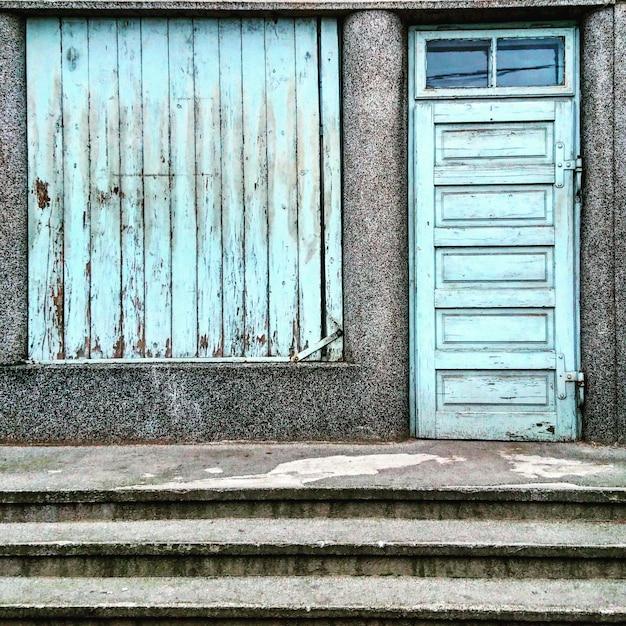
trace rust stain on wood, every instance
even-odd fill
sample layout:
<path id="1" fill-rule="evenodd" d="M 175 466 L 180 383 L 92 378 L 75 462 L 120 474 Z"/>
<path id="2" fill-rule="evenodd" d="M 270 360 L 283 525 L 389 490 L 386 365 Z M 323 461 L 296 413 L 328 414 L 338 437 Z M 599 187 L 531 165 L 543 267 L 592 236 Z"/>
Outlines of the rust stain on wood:
<path id="1" fill-rule="evenodd" d="M 50 206 L 51 201 L 48 192 L 49 183 L 44 182 L 37 178 L 35 181 L 36 192 L 37 196 L 38 206 L 41 209 L 43 209 Z"/>
<path id="2" fill-rule="evenodd" d="M 98 355 L 102 354 L 102 349 L 99 342 L 99 339 L 96 339 L 94 345 L 93 344 L 93 349 L 92 351 Z"/>
<path id="3" fill-rule="evenodd" d="M 134 347 L 135 351 L 141 355 L 146 357 L 146 345 L 143 326 L 140 322 L 138 325 L 138 332 L 137 334 L 139 338 Z"/>
<path id="4" fill-rule="evenodd" d="M 125 345 L 124 336 L 122 333 L 119 337 L 113 348 L 114 352 L 113 358 L 122 358 L 125 350 Z"/>
<path id="5" fill-rule="evenodd" d="M 63 325 L 64 292 L 63 280 L 59 277 L 56 281 L 56 290 L 54 285 L 50 296 L 53 304 L 54 324 L 57 328 L 62 329 Z"/>

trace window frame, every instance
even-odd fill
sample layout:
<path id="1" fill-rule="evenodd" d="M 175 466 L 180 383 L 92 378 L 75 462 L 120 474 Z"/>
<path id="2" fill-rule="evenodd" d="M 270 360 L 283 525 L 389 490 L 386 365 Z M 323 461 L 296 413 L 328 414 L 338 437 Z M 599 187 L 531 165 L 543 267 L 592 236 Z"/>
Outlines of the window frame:
<path id="1" fill-rule="evenodd" d="M 422 28 L 413 31 L 413 42 L 415 55 L 414 74 L 414 99 L 467 98 L 477 97 L 486 98 L 525 96 L 570 96 L 576 94 L 576 71 L 577 28 L 573 27 L 545 27 L 530 25 L 526 27 L 507 27 L 497 26 L 490 27 L 484 26 L 458 26 L 446 27 L 446 32 Z M 498 86 L 472 87 L 426 88 L 426 46 L 429 41 L 480 39 L 491 40 L 492 51 L 489 61 L 493 75 L 496 75 L 496 54 L 492 54 L 496 47 L 498 39 L 520 39 L 560 37 L 564 39 L 564 85 L 499 87 Z"/>

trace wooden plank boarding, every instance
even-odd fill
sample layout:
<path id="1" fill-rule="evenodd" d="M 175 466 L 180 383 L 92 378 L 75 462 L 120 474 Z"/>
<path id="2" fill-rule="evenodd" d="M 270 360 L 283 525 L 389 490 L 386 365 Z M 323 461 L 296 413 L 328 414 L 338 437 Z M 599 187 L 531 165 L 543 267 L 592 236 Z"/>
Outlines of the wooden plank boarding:
<path id="1" fill-rule="evenodd" d="M 140 358 L 145 355 L 144 228 L 143 208 L 144 204 L 143 175 L 143 123 L 141 55 L 141 21 L 134 19 L 124 19 L 118 21 L 118 61 L 120 128 L 120 169 L 121 239 L 122 272 L 121 277 L 122 332 L 124 339 L 124 358 Z"/>
<path id="2" fill-rule="evenodd" d="M 64 358 L 84 358 L 90 356 L 91 329 L 90 285 L 91 281 L 90 185 L 89 92 L 85 87 L 88 83 L 89 63 L 88 28 L 85 19 L 66 19 L 61 22 L 62 49 L 61 54 L 63 90 L 63 105 L 64 145 L 63 190 L 63 202 L 64 264 L 63 268 L 64 288 Z"/>
<path id="3" fill-rule="evenodd" d="M 343 328 L 342 265 L 341 168 L 340 96 L 339 61 L 339 38 L 336 19 L 322 18 L 320 22 L 320 112 L 322 131 L 322 194 L 324 235 L 325 316 L 324 325 L 327 333 L 333 332 L 338 328 Z M 341 337 L 326 347 L 326 358 L 331 361 L 340 360 L 343 354 L 343 338 Z"/>
<path id="4" fill-rule="evenodd" d="M 144 132 L 143 136 L 144 168 L 144 219 L 145 325 L 146 357 L 172 357 L 171 332 L 171 283 L 170 156 L 169 133 L 170 121 L 169 100 L 162 87 L 169 82 L 168 36 L 168 22 L 157 18 L 151 18 L 142 20 L 142 95 Z"/>
<path id="5" fill-rule="evenodd" d="M 265 50 L 265 19 L 242 20 L 242 98 L 245 157 L 243 164 L 244 196 L 245 213 L 244 217 L 245 239 L 245 283 L 244 304 L 245 314 L 244 355 L 249 356 L 267 356 L 269 352 L 268 250 L 267 193 L 267 95 L 265 75 L 265 54 L 258 53 Z"/>
<path id="6" fill-rule="evenodd" d="M 284 359 L 317 344 L 342 325 L 338 36 L 335 20 L 302 19 L 70 18 L 63 20 L 37 18 L 28 21 L 29 190 L 29 355 L 38 361 L 170 359 Z M 340 340 L 306 356 L 334 360 L 342 357 Z"/>
<path id="7" fill-rule="evenodd" d="M 320 195 L 320 124 L 317 34 L 317 21 L 310 18 L 295 21 L 296 119 L 297 154 L 298 244 L 299 332 L 298 351 L 309 347 L 322 337 L 322 308 L 321 259 L 322 237 Z"/>
<path id="8" fill-rule="evenodd" d="M 198 357 L 223 357 L 222 272 L 222 177 L 220 120 L 219 39 L 217 20 L 194 20 L 194 65 L 196 74 L 195 87 L 195 100 L 196 138 L 195 143 L 196 165 L 197 259 Z"/>
<path id="9" fill-rule="evenodd" d="M 28 192 L 28 205 L 29 209 L 28 230 L 29 333 L 28 352 L 30 358 L 51 360 L 64 357 L 63 335 L 64 318 L 63 246 L 63 159 L 61 34 L 59 20 L 36 18 L 28 21 L 26 40 L 28 126 L 27 130 L 29 159 Z"/>
<path id="10" fill-rule="evenodd" d="M 119 116 L 117 66 L 110 63 L 110 56 L 117 58 L 117 21 L 112 19 L 98 20 L 89 21 L 89 126 L 90 160 L 91 252 L 90 262 L 91 272 L 91 339 L 90 354 L 96 358 L 110 358 L 123 356 L 123 338 L 121 334 L 121 296 L 120 292 L 121 258 L 120 237 Z"/>
<path id="11" fill-rule="evenodd" d="M 197 280 L 196 271 L 197 261 L 196 230 L 195 137 L 194 50 L 194 37 L 192 21 L 187 19 L 170 19 L 169 24 L 169 61 L 170 83 L 169 91 L 171 168 L 170 172 L 171 190 L 171 252 L 172 274 L 171 278 L 172 302 L 172 357 L 195 357 L 197 353 Z"/>
<path id="12" fill-rule="evenodd" d="M 235 356 L 243 353 L 244 345 L 244 214 L 243 191 L 243 132 L 241 35 L 241 22 L 237 20 L 220 20 L 219 27 L 220 59 L 220 81 L 222 164 L 222 202 L 223 316 L 224 356 Z"/>
<path id="13" fill-rule="evenodd" d="M 266 56 L 268 184 L 269 276 L 269 355 L 276 356 L 298 352 L 299 325 L 298 280 L 298 237 L 296 147 L 295 55 L 294 28 L 293 20 L 281 19 L 266 22 L 265 36 Z"/>

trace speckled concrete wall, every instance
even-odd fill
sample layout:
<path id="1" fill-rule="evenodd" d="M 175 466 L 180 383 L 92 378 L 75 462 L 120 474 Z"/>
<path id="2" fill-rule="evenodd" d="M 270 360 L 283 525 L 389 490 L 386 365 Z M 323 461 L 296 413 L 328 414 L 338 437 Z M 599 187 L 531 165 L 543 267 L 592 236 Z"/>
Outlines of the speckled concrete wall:
<path id="1" fill-rule="evenodd" d="M 621 3 L 615 6 L 614 31 L 615 58 L 621 61 L 614 63 L 614 148 L 615 160 L 614 201 L 615 213 L 614 217 L 616 321 L 616 376 L 617 398 L 614 432 L 609 432 L 609 440 L 626 444 L 626 378 L 623 374 L 626 370 L 626 157 L 626 62 L 626 4 Z"/>
<path id="2" fill-rule="evenodd" d="M 406 125 L 406 52 L 405 30 L 399 17 L 393 13 L 381 11 L 366 11 L 353 14 L 345 20 L 343 36 L 343 161 L 344 175 L 343 204 L 344 226 L 343 254 L 344 260 L 344 315 L 346 359 L 365 365 L 372 372 L 373 384 L 369 391 L 372 406 L 380 415 L 382 429 L 391 419 L 394 429 L 401 427 L 403 434 L 408 435 L 408 248 Z"/>
<path id="3" fill-rule="evenodd" d="M 344 255 L 345 339 L 347 363 L 283 365 L 195 365 L 5 366 L 0 369 L 0 441 L 60 442 L 205 441 L 229 439 L 392 440 L 408 436 L 408 338 L 406 92 L 406 24 L 429 21 L 429 11 L 399 3 L 398 11 L 360 10 L 345 17 L 343 35 L 344 177 Z M 590 6 L 581 22 L 583 45 L 582 144 L 586 167 L 581 252 L 581 341 L 588 388 L 583 424 L 585 439 L 608 443 L 626 440 L 626 381 L 618 375 L 626 365 L 626 166 L 622 158 L 626 148 L 626 65 L 614 62 L 614 50 L 620 60 L 626 52 L 626 4 L 596 9 Z M 23 18 L 0 14 L 0 210 L 0 363 L 12 363 L 26 357 L 26 171 Z M 569 8 L 594 1 L 547 3 L 556 18 L 570 16 Z M 533 19 L 537 1 L 517 1 L 509 5 L 517 11 L 530 7 L 524 19 Z M 471 19 L 489 21 L 494 14 L 475 9 Z M 454 3 L 448 0 L 445 9 L 454 17 Z M 0 10 L 12 3 L 0 0 Z"/>
<path id="4" fill-rule="evenodd" d="M 361 367 L 347 364 L 318 365 L 314 364 L 188 364 L 65 366 L 61 365 L 5 367 L 0 376 L 0 442 L 67 443 L 189 442 L 227 440 L 352 440 L 393 439 L 394 430 L 384 430 L 361 399 L 362 391 L 372 382 Z"/>
<path id="5" fill-rule="evenodd" d="M 0 363 L 10 363 L 26 358 L 27 310 L 27 268 L 26 264 L 27 232 L 26 195 L 27 180 L 25 74 L 24 20 L 18 17 L 0 14 L 0 219 Z"/>
<path id="6" fill-rule="evenodd" d="M 405 76 L 406 56 L 405 29 L 397 15 L 381 12 L 361 12 L 347 19 L 344 35 L 344 105 L 346 154 L 345 234 L 344 278 L 349 296 L 345 303 L 347 364 L 161 364 L 65 366 L 18 365 L 0 368 L 0 441 L 54 442 L 208 441 L 230 439 L 313 440 L 397 440 L 408 436 L 408 405 L 406 185 Z M 5 281 L 3 329 L 7 327 L 3 357 L 5 363 L 25 358 L 26 320 L 26 214 L 24 64 L 24 35 L 22 19 L 5 16 L 0 23 L 3 46 L 0 54 L 4 124 L 9 133 L 10 160 L 3 175 L 11 194 L 2 207 L 2 268 L 8 272 Z"/>
<path id="7" fill-rule="evenodd" d="M 582 27 L 582 149 L 584 164 L 583 212 L 581 230 L 581 334 L 582 368 L 586 375 L 586 400 L 583 416 L 583 437 L 589 440 L 608 442 L 616 441 L 616 334 L 614 264 L 614 156 L 613 148 L 614 104 L 613 52 L 614 42 L 613 7 L 607 7 L 590 14 L 584 21 Z"/>

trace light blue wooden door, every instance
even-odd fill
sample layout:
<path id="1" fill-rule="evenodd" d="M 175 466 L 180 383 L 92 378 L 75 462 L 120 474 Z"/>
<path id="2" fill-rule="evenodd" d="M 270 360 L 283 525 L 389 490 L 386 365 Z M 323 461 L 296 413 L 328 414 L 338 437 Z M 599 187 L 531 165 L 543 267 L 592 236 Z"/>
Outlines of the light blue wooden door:
<path id="1" fill-rule="evenodd" d="M 577 438 L 578 427 L 575 384 L 567 383 L 577 369 L 575 190 L 577 100 L 574 93 L 560 96 L 539 93 L 531 86 L 524 89 L 498 85 L 488 66 L 485 86 L 468 86 L 476 95 L 458 100 L 458 86 L 456 99 L 425 97 L 428 91 L 415 84 L 412 121 L 413 179 L 413 351 L 415 434 L 421 437 L 521 440 L 565 440 Z M 490 33 L 471 36 L 493 48 L 484 56 L 490 64 L 500 36 Z M 456 80 L 467 68 L 454 72 Z M 473 67 L 466 74 L 477 76 Z"/>

